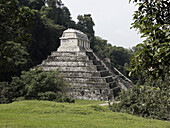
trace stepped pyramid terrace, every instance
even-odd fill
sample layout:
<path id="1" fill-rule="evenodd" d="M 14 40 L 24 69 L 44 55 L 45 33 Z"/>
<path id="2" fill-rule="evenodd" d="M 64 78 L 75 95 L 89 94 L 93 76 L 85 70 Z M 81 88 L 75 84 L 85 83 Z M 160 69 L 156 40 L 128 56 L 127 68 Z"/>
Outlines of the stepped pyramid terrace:
<path id="1" fill-rule="evenodd" d="M 69 83 L 70 83 L 70 87 L 68 91 L 68 95 L 73 98 L 75 99 L 92 100 L 110 100 L 114 98 L 120 90 L 124 89 L 125 90 L 132 87 L 132 82 L 118 71 L 116 68 L 112 67 L 109 66 L 109 64 L 99 59 L 90 47 L 90 43 L 88 39 L 87 35 L 86 35 L 80 31 L 72 29 L 68 29 L 63 32 L 63 34 L 61 38 L 60 37 L 61 42 L 60 46 L 57 51 L 52 52 L 50 56 L 45 60 L 44 60 L 40 66 L 46 71 L 59 69 L 59 70 L 63 75 L 65 80 Z"/>

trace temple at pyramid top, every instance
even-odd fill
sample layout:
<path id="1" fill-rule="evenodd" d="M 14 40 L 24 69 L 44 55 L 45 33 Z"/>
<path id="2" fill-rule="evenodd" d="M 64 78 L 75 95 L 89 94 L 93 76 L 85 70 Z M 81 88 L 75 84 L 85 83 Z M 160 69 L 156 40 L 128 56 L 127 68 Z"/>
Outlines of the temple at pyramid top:
<path id="1" fill-rule="evenodd" d="M 57 51 L 64 52 L 77 52 L 92 51 L 92 49 L 90 49 L 90 41 L 88 39 L 87 35 L 80 31 L 73 29 L 68 29 L 64 31 L 61 38 L 59 39 L 61 39 L 61 43 L 60 46 Z"/>

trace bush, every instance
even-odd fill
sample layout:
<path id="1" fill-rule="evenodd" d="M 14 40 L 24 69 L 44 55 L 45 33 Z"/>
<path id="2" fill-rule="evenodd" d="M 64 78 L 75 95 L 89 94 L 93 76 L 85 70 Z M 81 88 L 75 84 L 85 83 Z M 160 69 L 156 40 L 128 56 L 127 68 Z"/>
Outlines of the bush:
<path id="1" fill-rule="evenodd" d="M 63 79 L 58 70 L 54 71 L 50 71 L 46 72 L 41 69 L 43 68 L 33 68 L 35 69 L 30 69 L 30 71 L 23 71 L 20 77 L 14 77 L 12 78 L 12 82 L 9 84 L 5 82 L 0 83 L 0 99 L 1 99 L 0 103 L 8 103 L 17 100 L 25 99 L 26 100 L 36 100 L 34 99 L 41 100 L 59 101 L 59 100 L 71 102 L 72 102 L 70 98 L 66 97 L 65 96 L 68 85 Z"/>
<path id="2" fill-rule="evenodd" d="M 23 90 L 21 90 L 24 94 L 27 100 L 28 99 L 37 99 L 39 98 L 38 94 L 41 93 L 49 92 L 49 91 L 60 94 L 65 93 L 66 87 L 67 87 L 67 83 L 64 81 L 62 77 L 57 70 L 55 71 L 50 71 L 46 72 L 44 71 L 40 68 L 34 68 L 27 72 L 22 72 L 22 74 L 19 80 L 21 81 L 20 84 L 24 85 Z"/>
<path id="3" fill-rule="evenodd" d="M 21 101 L 25 100 L 25 97 L 19 97 L 14 101 Z"/>
<path id="4" fill-rule="evenodd" d="M 12 99 L 13 95 L 11 94 L 12 90 L 12 89 L 8 82 L 0 82 L 0 103 L 5 103 L 12 102 Z"/>
<path id="5" fill-rule="evenodd" d="M 169 92 L 168 90 L 164 90 L 164 91 L 159 88 L 152 87 L 146 86 L 142 86 L 136 85 L 130 90 L 126 91 L 122 91 L 119 96 L 119 97 L 116 98 L 117 101 L 120 101 L 114 103 L 111 108 L 113 111 L 120 112 L 125 112 L 130 114 L 139 115 L 139 116 L 153 118 L 166 120 L 170 120 L 169 113 L 168 108 L 169 110 L 169 100 L 170 102 L 169 96 Z"/>
<path id="6" fill-rule="evenodd" d="M 47 91 L 49 92 L 42 93 L 38 93 L 38 97 L 40 97 L 37 99 L 42 100 L 47 100 L 52 101 L 56 101 L 57 97 L 57 94 L 51 91 Z"/>
<path id="7" fill-rule="evenodd" d="M 61 96 L 63 97 L 58 97 L 58 101 L 57 99 L 58 102 L 62 102 L 75 103 L 75 100 L 71 98 L 70 98 L 66 95 Z"/>

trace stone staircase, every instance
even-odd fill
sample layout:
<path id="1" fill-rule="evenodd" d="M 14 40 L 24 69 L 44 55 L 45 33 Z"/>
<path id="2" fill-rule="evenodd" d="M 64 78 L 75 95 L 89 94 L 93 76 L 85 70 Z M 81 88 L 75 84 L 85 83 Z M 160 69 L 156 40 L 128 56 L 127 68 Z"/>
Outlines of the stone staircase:
<path id="1" fill-rule="evenodd" d="M 46 71 L 59 69 L 59 71 L 63 74 L 64 78 L 70 85 L 70 87 L 68 91 L 68 95 L 75 99 L 92 100 L 107 100 L 112 99 L 117 95 L 119 91 L 123 89 L 126 90 L 132 86 L 132 82 L 123 75 L 116 69 L 115 68 L 111 70 L 107 65 L 107 64 L 98 58 L 94 53 L 90 51 L 78 52 L 65 52 L 55 51 L 51 53 L 51 55 L 45 60 L 44 60 L 40 66 Z"/>

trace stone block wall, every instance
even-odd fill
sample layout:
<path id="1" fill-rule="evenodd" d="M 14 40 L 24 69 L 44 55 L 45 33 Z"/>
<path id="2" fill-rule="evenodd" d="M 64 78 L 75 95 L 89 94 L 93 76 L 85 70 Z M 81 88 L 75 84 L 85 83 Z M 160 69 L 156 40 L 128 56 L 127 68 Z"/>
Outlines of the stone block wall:
<path id="1" fill-rule="evenodd" d="M 94 100 L 104 100 L 113 99 L 121 89 L 126 89 L 131 86 L 132 83 L 122 79 L 120 74 L 113 73 L 113 72 L 109 70 L 109 68 L 102 64 L 104 63 L 92 52 L 87 52 L 89 51 L 83 52 L 61 52 L 55 51 L 46 59 L 48 60 L 44 60 L 41 65 L 45 71 L 53 70 L 58 69 L 63 74 L 64 78 L 70 85 L 70 87 L 68 91 L 68 95 L 75 99 Z"/>

